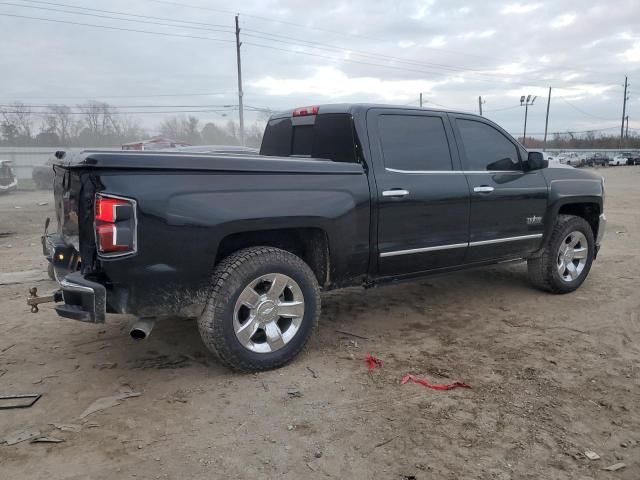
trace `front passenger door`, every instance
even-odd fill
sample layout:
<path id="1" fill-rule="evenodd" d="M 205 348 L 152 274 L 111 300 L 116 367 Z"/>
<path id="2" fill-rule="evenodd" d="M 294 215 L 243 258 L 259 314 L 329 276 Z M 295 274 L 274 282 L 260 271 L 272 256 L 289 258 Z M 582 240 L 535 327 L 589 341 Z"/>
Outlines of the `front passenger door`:
<path id="1" fill-rule="evenodd" d="M 469 245 L 465 263 L 469 263 L 506 258 L 524 257 L 539 248 L 544 230 L 544 217 L 547 206 L 547 183 L 541 171 L 526 171 L 523 159 L 527 152 L 514 139 L 496 125 L 476 116 L 450 114 L 461 155 L 462 164 L 469 184 L 471 197 L 470 210 Z"/>

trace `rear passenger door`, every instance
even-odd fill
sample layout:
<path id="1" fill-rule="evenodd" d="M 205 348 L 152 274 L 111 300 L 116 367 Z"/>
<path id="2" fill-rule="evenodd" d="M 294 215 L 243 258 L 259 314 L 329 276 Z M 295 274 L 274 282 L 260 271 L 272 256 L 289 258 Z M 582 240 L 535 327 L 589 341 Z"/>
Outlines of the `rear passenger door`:
<path id="1" fill-rule="evenodd" d="M 547 183 L 541 171 L 526 171 L 523 161 L 527 152 L 508 134 L 490 122 L 476 116 L 449 114 L 458 143 L 462 164 L 469 183 L 471 198 L 469 236 L 469 247 L 465 263 L 470 263 L 514 257 L 525 256 L 539 248 L 544 228 L 544 217 L 547 205 Z"/>
<path id="2" fill-rule="evenodd" d="M 426 111 L 393 109 L 371 109 L 366 116 L 377 190 L 377 204 L 378 273 L 382 276 L 397 275 L 448 267 L 462 263 L 467 249 L 469 213 L 469 189 L 464 175 L 460 170 L 452 132 L 446 114 Z"/>

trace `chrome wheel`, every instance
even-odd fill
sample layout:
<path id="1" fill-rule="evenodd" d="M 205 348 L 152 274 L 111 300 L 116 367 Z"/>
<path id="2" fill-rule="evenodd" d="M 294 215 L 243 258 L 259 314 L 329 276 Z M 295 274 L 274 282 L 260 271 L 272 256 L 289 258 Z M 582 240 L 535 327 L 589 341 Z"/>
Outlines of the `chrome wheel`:
<path id="1" fill-rule="evenodd" d="M 574 281 L 580 276 L 586 265 L 588 257 L 588 243 L 585 235 L 577 230 L 567 235 L 561 244 L 558 252 L 557 265 L 558 272 L 562 280 L 566 282 L 570 282 Z"/>
<path id="2" fill-rule="evenodd" d="M 240 294 L 235 305 L 233 323 L 235 334 L 241 345 L 254 352 L 261 353 L 269 353 L 279 350 L 292 340 L 297 333 L 304 317 L 304 297 L 298 284 L 291 278 L 284 274 L 274 273 L 261 276 L 249 283 Z"/>

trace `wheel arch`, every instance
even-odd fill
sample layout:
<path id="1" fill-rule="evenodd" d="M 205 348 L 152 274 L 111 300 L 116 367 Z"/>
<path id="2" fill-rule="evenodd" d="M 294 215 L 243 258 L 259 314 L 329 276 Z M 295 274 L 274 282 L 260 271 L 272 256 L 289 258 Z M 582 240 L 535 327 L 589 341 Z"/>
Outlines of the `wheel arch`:
<path id="1" fill-rule="evenodd" d="M 235 252 L 248 247 L 265 246 L 275 247 L 289 252 L 299 257 L 308 264 L 316 277 L 320 286 L 327 286 L 330 282 L 330 265 L 329 242 L 327 233 L 322 228 L 307 227 L 303 228 L 281 228 L 262 230 L 245 231 L 227 235 L 219 243 L 215 262 L 216 266 L 222 259 Z"/>
<path id="2" fill-rule="evenodd" d="M 545 225 L 542 244 L 540 249 L 533 254 L 532 257 L 539 256 L 542 252 L 546 243 L 549 239 L 559 215 L 567 214 L 568 215 L 574 215 L 585 219 L 589 224 L 593 232 L 594 238 L 597 238 L 599 223 L 599 216 L 602 212 L 602 197 L 592 196 L 569 196 L 571 197 L 560 198 L 548 207 L 545 219 Z"/>
<path id="3" fill-rule="evenodd" d="M 575 202 L 565 203 L 559 206 L 556 215 L 564 215 L 562 214 L 571 215 L 583 218 L 588 222 L 592 230 L 594 238 L 597 237 L 599 225 L 599 215 L 602 213 L 601 206 L 598 202 L 591 202 L 587 201 L 585 202 Z"/>

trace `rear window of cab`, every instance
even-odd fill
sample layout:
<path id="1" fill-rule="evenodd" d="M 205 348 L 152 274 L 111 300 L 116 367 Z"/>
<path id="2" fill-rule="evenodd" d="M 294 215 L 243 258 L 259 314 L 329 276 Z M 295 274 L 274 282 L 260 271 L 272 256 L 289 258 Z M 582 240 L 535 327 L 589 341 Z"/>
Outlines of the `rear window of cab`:
<path id="1" fill-rule="evenodd" d="M 304 116 L 280 118 L 270 120 L 266 127 L 260 151 L 260 155 L 273 156 L 292 156 L 327 159 L 339 162 L 357 163 L 353 122 L 351 115 L 346 113 L 327 113 L 321 114 Z"/>

